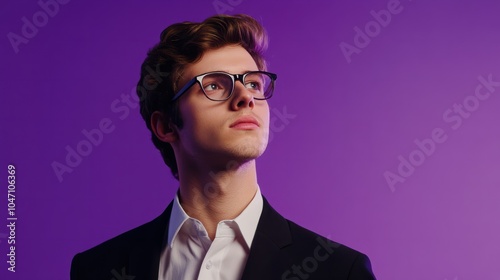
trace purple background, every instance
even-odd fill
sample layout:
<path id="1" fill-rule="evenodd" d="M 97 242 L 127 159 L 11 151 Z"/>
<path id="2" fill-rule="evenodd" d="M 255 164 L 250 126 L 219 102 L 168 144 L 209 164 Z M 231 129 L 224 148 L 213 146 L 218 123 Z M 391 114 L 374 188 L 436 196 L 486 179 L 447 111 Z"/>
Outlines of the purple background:
<path id="1" fill-rule="evenodd" d="M 391 21 L 379 30 L 372 29 L 370 42 L 347 60 L 339 46 L 342 42 L 354 45 L 355 27 L 363 29 L 375 19 L 369 11 L 387 9 L 388 0 L 319 2 L 230 0 L 234 7 L 226 13 L 245 13 L 256 17 L 268 30 L 271 44 L 267 54 L 271 71 L 279 74 L 275 96 L 270 101 L 271 108 L 294 116 L 281 120 L 275 110 L 271 115 L 276 125 L 268 150 L 258 161 L 259 183 L 264 194 L 278 211 L 295 222 L 367 254 L 379 279 L 461 279 L 498 279 L 500 252 L 499 188 L 500 184 L 500 87 L 494 87 L 490 97 L 475 104 L 473 96 L 480 76 L 500 81 L 499 1 L 400 1 L 399 13 L 392 14 Z M 33 15 L 42 10 L 36 1 L 10 1 L 3 3 L 0 15 L 1 80 L 0 217 L 0 279 L 68 279 L 72 255 L 148 221 L 159 215 L 173 197 L 177 184 L 162 161 L 136 108 L 126 116 L 111 109 L 112 102 L 122 107 L 121 95 L 130 95 L 138 79 L 140 66 L 148 49 L 158 40 L 160 32 L 168 25 L 184 20 L 199 21 L 218 12 L 211 1 L 155 1 L 93 1 L 71 0 L 39 26 L 38 33 L 15 51 L 7 36 L 10 31 L 22 36 L 23 16 L 33 23 Z M 68 145 L 74 149 L 85 138 L 81 131 L 95 129 L 104 118 L 110 118 L 114 129 L 60 182 L 51 167 L 53 161 L 64 163 Z M 16 273 L 8 273 L 6 264 L 7 164 L 16 165 L 17 200 Z M 405 180 L 390 188 L 383 172 L 398 173 L 399 157 L 419 159 L 415 140 L 430 138 L 434 128 L 441 128 L 446 137 Z M 472 110 L 457 129 L 442 114 L 465 101 Z"/>

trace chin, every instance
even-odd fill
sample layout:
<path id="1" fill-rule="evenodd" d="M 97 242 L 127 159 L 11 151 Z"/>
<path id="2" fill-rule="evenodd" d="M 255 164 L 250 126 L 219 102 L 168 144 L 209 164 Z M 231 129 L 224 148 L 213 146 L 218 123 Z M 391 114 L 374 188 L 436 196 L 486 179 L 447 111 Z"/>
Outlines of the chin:
<path id="1" fill-rule="evenodd" d="M 215 145 L 205 148 L 211 150 L 210 155 L 223 161 L 236 161 L 241 163 L 256 159 L 262 155 L 266 149 L 268 141 L 267 135 L 263 135 L 262 133 L 249 133 L 245 135 L 239 134 L 232 134 L 222 135 L 212 141 L 204 141 Z"/>
<path id="2" fill-rule="evenodd" d="M 236 158 L 238 158 L 242 161 L 246 161 L 255 159 L 261 156 L 264 152 L 267 146 L 267 141 L 262 141 L 262 139 L 258 140 L 259 139 L 246 139 L 233 147 L 232 152 Z"/>

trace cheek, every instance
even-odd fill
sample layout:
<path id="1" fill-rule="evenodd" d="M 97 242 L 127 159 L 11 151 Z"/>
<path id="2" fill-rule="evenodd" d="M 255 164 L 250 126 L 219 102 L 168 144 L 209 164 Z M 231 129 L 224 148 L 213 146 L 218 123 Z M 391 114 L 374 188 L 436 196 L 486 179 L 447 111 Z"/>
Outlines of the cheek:
<path id="1" fill-rule="evenodd" d="M 269 129 L 270 119 L 270 109 L 268 104 L 267 103 L 260 108 L 259 107 L 259 112 L 258 114 L 262 121 L 263 127 L 267 130 Z"/>
<path id="2" fill-rule="evenodd" d="M 223 125 L 223 117 L 218 114 L 220 110 L 214 110 L 209 106 L 213 104 L 209 104 L 206 106 L 196 106 L 189 104 L 183 104 L 180 109 L 181 109 L 181 118 L 182 116 L 184 125 L 182 130 L 181 128 L 181 135 L 188 136 L 189 134 L 189 138 L 198 139 L 195 141 L 203 141 L 203 139 L 209 139 L 213 137 L 215 133 L 212 133 Z"/>
<path id="3" fill-rule="evenodd" d="M 189 95 L 185 96 L 185 98 L 180 101 L 179 106 L 180 115 L 183 120 L 184 126 L 185 128 L 190 129 L 199 126 L 199 122 L 203 120 L 204 116 L 203 115 L 204 110 L 202 106 L 203 105 L 199 99 L 196 92 L 189 92 Z"/>

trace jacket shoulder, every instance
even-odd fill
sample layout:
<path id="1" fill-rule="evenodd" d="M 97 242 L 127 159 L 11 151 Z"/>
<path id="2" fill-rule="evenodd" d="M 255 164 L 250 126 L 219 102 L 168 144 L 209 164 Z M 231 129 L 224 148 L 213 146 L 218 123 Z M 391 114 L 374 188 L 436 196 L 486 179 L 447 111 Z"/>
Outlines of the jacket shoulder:
<path id="1" fill-rule="evenodd" d="M 108 280 L 119 275 L 125 275 L 130 268 L 131 258 L 142 257 L 146 254 L 147 258 L 153 258 L 160 255 L 163 238 L 168 222 L 169 206 L 163 214 L 153 220 L 110 239 L 85 251 L 79 253 L 74 256 L 71 265 L 71 280 L 82 279 L 104 279 Z"/>
<path id="2" fill-rule="evenodd" d="M 294 222 L 287 219 L 293 242 L 293 244 L 296 244 L 301 247 L 319 246 L 329 253 L 334 253 L 341 255 L 345 259 L 354 259 L 360 252 L 356 250 L 338 242 L 332 240 L 328 237 L 323 236 L 299 225 Z"/>
<path id="3" fill-rule="evenodd" d="M 300 279 L 305 275 L 311 276 L 311 280 L 319 276 L 322 279 L 329 279 L 330 276 L 335 276 L 335 279 L 370 280 L 375 279 L 371 267 L 370 259 L 364 254 L 343 244 L 334 241 L 326 237 L 320 235 L 289 220 L 287 220 L 292 238 L 292 242 L 288 247 L 283 249 L 290 255 L 296 256 L 292 262 L 297 265 L 290 267 L 288 274 L 291 277 L 285 279 Z M 300 278 L 293 278 L 298 276 Z"/>
<path id="4" fill-rule="evenodd" d="M 370 261 L 366 255 L 347 246 L 329 239 L 299 225 L 285 218 L 270 206 L 266 199 L 264 199 L 264 207 L 254 239 L 243 279 L 279 279 L 288 280 L 308 279 L 371 280 L 375 279 L 371 269 Z"/>

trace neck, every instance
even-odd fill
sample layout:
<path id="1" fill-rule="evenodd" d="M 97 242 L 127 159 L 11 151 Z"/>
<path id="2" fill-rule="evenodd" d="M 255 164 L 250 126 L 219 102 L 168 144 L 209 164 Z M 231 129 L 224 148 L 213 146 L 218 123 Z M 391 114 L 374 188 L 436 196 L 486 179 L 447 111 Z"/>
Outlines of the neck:
<path id="1" fill-rule="evenodd" d="M 253 198 L 257 190 L 257 184 L 255 160 L 241 164 L 237 164 L 235 160 L 233 165 L 218 169 L 198 166 L 195 169 L 191 163 L 188 168 L 179 168 L 180 194 L 180 202 L 185 212 L 191 217 L 200 220 L 207 230 L 209 236 L 213 241 L 218 223 L 222 220 L 234 219 L 246 208 Z"/>

